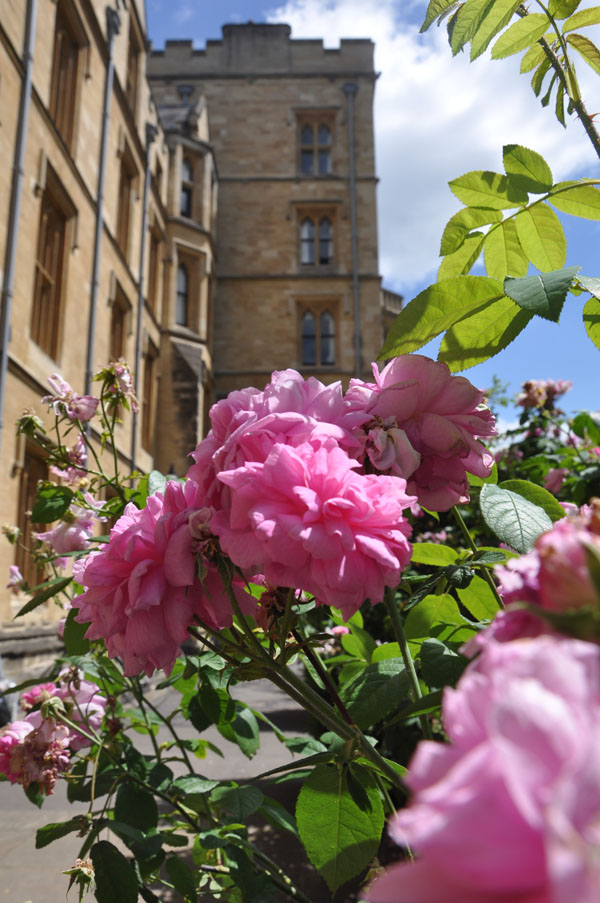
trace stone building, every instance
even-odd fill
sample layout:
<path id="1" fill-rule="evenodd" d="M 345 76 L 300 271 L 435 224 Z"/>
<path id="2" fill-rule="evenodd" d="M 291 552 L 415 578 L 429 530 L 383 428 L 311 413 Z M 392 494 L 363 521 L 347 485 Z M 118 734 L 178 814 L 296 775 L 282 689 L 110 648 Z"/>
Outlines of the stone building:
<path id="1" fill-rule="evenodd" d="M 49 476 L 46 462 L 32 442 L 14 435 L 14 422 L 27 407 L 54 423 L 38 399 L 48 392 L 46 377 L 59 372 L 80 394 L 91 390 L 91 375 L 110 360 L 125 356 L 134 368 L 141 412 L 117 426 L 116 449 L 122 469 L 186 472 L 188 454 L 206 429 L 209 404 L 235 387 L 264 385 L 273 369 L 295 367 L 328 382 L 367 372 L 381 345 L 386 316 L 402 299 L 381 291 L 378 272 L 373 125 L 373 44 L 367 40 L 342 41 L 339 50 L 325 50 L 321 41 L 293 41 L 287 25 L 227 25 L 221 41 L 208 41 L 206 51 L 193 50 L 191 42 L 168 42 L 165 50 L 148 53 L 144 2 L 135 0 L 0 0 L 0 148 L 5 165 L 0 176 L 0 264 L 2 271 L 0 402 L 0 523 L 17 524 L 27 544 L 33 529 L 24 512 L 32 507 L 38 481 Z M 39 623 L 57 611 L 38 609 L 28 623 L 8 624 L 23 600 L 5 590 L 0 577 L 0 654 L 7 662 L 20 635 L 30 656 L 48 649 L 56 629 Z M 28 554 L 0 539 L 0 576 L 17 563 L 33 585 L 37 572 Z"/>
<path id="2" fill-rule="evenodd" d="M 125 415 L 116 429 L 117 452 L 123 469 L 186 471 L 186 453 L 195 446 L 205 420 L 205 387 L 209 388 L 212 369 L 209 347 L 216 171 L 209 145 L 206 111 L 202 102 L 160 125 L 145 73 L 147 40 L 144 2 L 95 0 L 0 0 L 0 86 L 2 93 L 0 148 L 5 164 L 0 175 L 0 257 L 2 272 L 0 406 L 2 417 L 0 522 L 19 525 L 25 544 L 31 543 L 32 528 L 24 512 L 32 507 L 38 481 L 48 477 L 47 463 L 33 442 L 15 435 L 14 423 L 25 408 L 35 409 L 50 429 L 54 419 L 44 411 L 39 398 L 48 393 L 47 376 L 59 372 L 80 394 L 93 389 L 91 375 L 111 360 L 125 357 L 135 369 L 140 415 Z M 8 575 L 9 564 L 18 564 L 31 584 L 37 583 L 38 572 L 26 552 L 0 539 L 0 575 Z M 7 625 L 23 600 L 5 590 L 1 579 L 0 624 Z M 0 633 L 0 653 L 5 659 L 22 627 L 21 621 Z M 192 158 L 203 166 L 183 185 L 186 161 Z M 38 647 L 30 628 L 27 641 L 30 653 Z M 183 209 L 189 191 L 194 195 L 194 209 Z M 30 618 L 52 617 L 54 612 L 40 609 Z M 41 627 L 40 646 L 48 644 Z M 92 440 L 100 437 L 92 425 Z"/>
<path id="3" fill-rule="evenodd" d="M 153 50 L 148 59 L 148 76 L 161 119 L 167 121 L 177 110 L 204 100 L 207 106 L 209 133 L 219 172 L 219 197 L 217 213 L 215 314 L 213 350 L 214 381 L 217 397 L 248 384 L 263 387 L 273 369 L 293 367 L 326 381 L 368 373 L 382 343 L 383 318 L 378 261 L 373 116 L 373 96 L 376 78 L 373 66 L 373 43 L 369 40 L 342 40 L 339 49 L 325 49 L 321 40 L 292 40 L 289 25 L 224 25 L 222 40 L 207 41 L 205 50 L 194 50 L 191 41 L 168 41 L 164 50 Z"/>

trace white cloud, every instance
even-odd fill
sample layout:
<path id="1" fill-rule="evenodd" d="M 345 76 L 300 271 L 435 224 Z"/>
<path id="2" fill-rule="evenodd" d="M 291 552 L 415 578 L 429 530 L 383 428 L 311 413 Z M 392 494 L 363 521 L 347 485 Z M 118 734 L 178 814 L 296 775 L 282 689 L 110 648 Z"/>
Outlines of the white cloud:
<path id="1" fill-rule="evenodd" d="M 485 56 L 471 65 L 465 52 L 452 60 L 444 26 L 431 28 L 425 35 L 418 35 L 419 12 L 424 13 L 427 4 L 421 0 L 290 0 L 269 12 L 268 20 L 290 23 L 293 38 L 322 37 L 326 46 L 336 46 L 341 37 L 371 37 L 375 43 L 375 67 L 381 74 L 377 84 L 375 105 L 377 168 L 381 183 L 379 198 L 380 269 L 388 286 L 409 293 L 411 289 L 435 278 L 440 237 L 446 221 L 460 206 L 447 186 L 448 181 L 472 169 L 501 169 L 502 143 L 520 143 L 541 152 L 551 165 L 556 180 L 597 167 L 596 157 L 580 126 L 573 120 L 566 131 L 557 123 L 551 109 L 543 109 L 531 91 L 528 77 L 519 74 L 520 57 L 494 62 Z M 580 71 L 579 75 L 584 88 L 597 76 Z M 597 90 L 597 84 L 587 93 L 592 98 Z"/>
<path id="2" fill-rule="evenodd" d="M 172 12 L 174 22 L 178 25 L 181 25 L 192 20 L 197 9 L 193 3 L 187 2 L 183 2 L 179 3 Z"/>

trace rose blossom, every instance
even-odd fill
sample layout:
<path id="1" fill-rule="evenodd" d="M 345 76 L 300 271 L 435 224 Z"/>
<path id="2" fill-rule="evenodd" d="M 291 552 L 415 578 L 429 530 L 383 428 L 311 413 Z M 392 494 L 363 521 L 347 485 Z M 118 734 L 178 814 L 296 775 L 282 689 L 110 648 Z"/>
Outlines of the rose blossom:
<path id="1" fill-rule="evenodd" d="M 63 479 L 72 484 L 78 483 L 81 479 L 86 477 L 86 472 L 83 468 L 87 466 L 87 455 L 86 446 L 81 434 L 77 439 L 76 443 L 68 450 L 66 455 L 68 463 L 64 469 L 54 465 L 50 466 L 50 471 L 55 475 Z"/>
<path id="2" fill-rule="evenodd" d="M 77 724 L 81 723 L 84 728 L 89 727 L 94 733 L 99 730 L 105 713 L 106 705 L 106 699 L 101 694 L 100 688 L 94 683 L 81 678 L 76 670 L 65 669 L 60 673 L 58 686 L 54 686 L 53 694 L 62 700 L 65 706 L 69 719 Z M 69 744 L 72 750 L 76 751 L 90 744 L 90 740 L 81 733 L 73 729 L 69 729 Z"/>
<path id="3" fill-rule="evenodd" d="M 210 414 L 212 429 L 192 454 L 195 463 L 188 470 L 188 477 L 196 481 L 203 488 L 207 501 L 217 509 L 230 506 L 230 490 L 225 484 L 216 479 L 219 473 L 237 468 L 249 461 L 264 462 L 275 442 L 295 446 L 311 439 L 317 443 L 328 438 L 334 438 L 340 445 L 356 457 L 363 447 L 353 433 L 367 418 L 363 411 L 351 412 L 345 404 L 340 381 L 327 386 L 313 377 L 306 380 L 295 370 L 274 371 L 269 383 L 262 392 L 254 388 L 231 392 L 229 396 L 211 407 Z"/>
<path id="4" fill-rule="evenodd" d="M 26 715 L 24 721 L 13 722 L 0 731 L 0 773 L 4 774 L 11 783 L 21 783 L 26 790 L 32 783 L 38 783 L 47 795 L 51 794 L 59 775 L 69 769 L 70 759 L 68 747 L 69 739 L 69 729 L 48 719 L 43 719 L 39 710 Z"/>
<path id="5" fill-rule="evenodd" d="M 565 477 L 567 476 L 569 472 L 567 468 L 551 468 L 546 475 L 544 482 L 544 486 L 550 493 L 557 493 L 561 488 L 564 482 Z"/>
<path id="6" fill-rule="evenodd" d="M 359 462 L 353 461 L 332 439 L 315 449 L 309 441 L 294 448 L 283 444 L 274 444 L 264 463 L 249 462 L 236 469 L 219 473 L 218 478 L 232 490 L 230 511 L 216 511 L 211 523 L 223 549 L 239 567 L 249 574 L 261 572 L 269 584 L 296 587 L 314 595 L 317 601 L 341 608 L 346 620 L 368 597 L 373 604 L 382 600 L 385 586 L 396 586 L 411 554 L 410 527 L 402 513 L 414 500 L 406 494 L 406 482 L 399 478 L 355 473 Z"/>
<path id="7" fill-rule="evenodd" d="M 409 844 L 417 855 L 416 862 L 393 866 L 374 882 L 364 897 L 372 903 L 595 903 L 600 897 L 600 862 L 596 856 L 600 837 L 600 664 L 596 645 L 575 640 L 544 637 L 489 646 L 467 669 L 455 689 L 445 689 L 443 706 L 444 726 L 451 745 L 422 741 L 411 762 L 407 780 L 413 791 L 412 803 L 392 819 L 389 832 L 399 844 Z"/>
<path id="8" fill-rule="evenodd" d="M 86 635 L 89 639 L 105 638 L 109 655 L 122 658 L 127 676 L 145 671 L 149 677 L 155 668 L 170 671 L 188 630 L 198 617 L 214 629 L 229 627 L 232 622 L 231 605 L 216 568 L 210 561 L 210 536 L 206 527 L 208 512 L 202 508 L 203 496 L 195 482 L 188 480 L 185 485 L 175 481 L 168 481 L 163 495 L 158 493 L 148 498 L 146 508 L 139 510 L 130 502 L 112 530 L 109 543 L 100 551 L 93 552 L 83 561 L 77 561 L 74 568 L 75 577 L 85 588 L 85 592 L 73 599 L 73 605 L 79 607 L 78 623 L 91 622 Z M 235 595 L 243 610 L 252 613 L 256 606 L 255 600 L 239 586 L 234 586 Z"/>
<path id="9" fill-rule="evenodd" d="M 10 574 L 8 583 L 6 584 L 6 588 L 11 589 L 15 591 L 19 589 L 24 583 L 24 578 L 20 571 L 19 567 L 15 565 L 10 565 L 9 570 Z"/>
<path id="10" fill-rule="evenodd" d="M 493 465 L 493 457 L 476 438 L 495 436 L 494 417 L 483 401 L 483 394 L 463 377 L 453 376 L 446 365 L 423 356 L 410 354 L 394 358 L 381 372 L 373 364 L 374 384 L 352 379 L 345 399 L 350 411 L 369 414 L 370 423 L 365 425 L 367 455 L 374 466 L 404 477 L 408 482 L 408 492 L 417 496 L 419 503 L 432 510 L 447 510 L 455 504 L 469 501 L 468 473 L 487 478 Z M 386 443 L 383 438 L 382 429 L 390 434 Z"/>
<path id="11" fill-rule="evenodd" d="M 55 394 L 45 396 L 41 399 L 42 403 L 51 405 L 57 415 L 65 414 L 72 420 L 88 421 L 95 413 L 100 400 L 92 396 L 81 396 L 74 392 L 70 384 L 58 374 L 53 374 L 47 381 Z"/>

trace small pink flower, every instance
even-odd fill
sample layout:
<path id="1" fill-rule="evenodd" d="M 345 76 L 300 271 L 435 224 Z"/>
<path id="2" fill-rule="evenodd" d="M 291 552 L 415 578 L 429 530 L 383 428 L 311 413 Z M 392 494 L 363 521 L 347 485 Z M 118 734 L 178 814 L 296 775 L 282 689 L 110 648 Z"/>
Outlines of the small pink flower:
<path id="1" fill-rule="evenodd" d="M 93 534 L 94 527 L 98 520 L 96 515 L 93 511 L 72 504 L 60 522 L 54 527 L 47 531 L 35 534 L 37 539 L 48 544 L 58 556 L 72 552 L 86 549 Z"/>
<path id="2" fill-rule="evenodd" d="M 11 783 L 21 783 L 26 790 L 32 783 L 38 783 L 47 795 L 52 794 L 57 780 L 70 766 L 68 728 L 63 725 L 56 724 L 49 719 L 43 719 L 39 710 L 26 715 L 25 721 L 15 722 L 0 730 L 0 773 L 4 774 Z"/>
<path id="3" fill-rule="evenodd" d="M 86 473 L 85 468 L 87 464 L 87 455 L 86 446 L 81 434 L 77 439 L 76 444 L 67 451 L 67 455 L 68 465 L 62 469 L 53 464 L 49 470 L 55 475 L 69 483 L 74 484 L 78 483 L 81 479 L 86 477 Z"/>
<path id="4" fill-rule="evenodd" d="M 348 627 L 344 625 L 336 625 L 331 628 L 331 633 L 337 636 L 341 636 L 351 633 Z"/>
<path id="5" fill-rule="evenodd" d="M 100 401 L 92 396 L 82 396 L 75 393 L 71 386 L 58 374 L 54 374 L 47 380 L 55 394 L 46 396 L 41 399 L 42 403 L 51 405 L 57 415 L 65 414 L 72 420 L 88 421 L 95 413 Z"/>
<path id="6" fill-rule="evenodd" d="M 21 695 L 20 703 L 23 711 L 28 712 L 35 707 L 40 705 L 45 701 L 56 695 L 56 683 L 47 683 L 33 686 L 33 687 Z"/>
<path id="7" fill-rule="evenodd" d="M 567 476 L 569 472 L 567 468 L 552 468 L 547 472 L 544 482 L 544 486 L 550 493 L 557 493 L 561 488 L 564 482 L 565 477 Z"/>
<path id="8" fill-rule="evenodd" d="M 15 565 L 11 565 L 9 568 L 10 574 L 9 580 L 7 584 L 6 583 L 6 588 L 11 589 L 14 591 L 18 590 L 24 583 L 24 578 L 20 571 L 19 567 Z"/>

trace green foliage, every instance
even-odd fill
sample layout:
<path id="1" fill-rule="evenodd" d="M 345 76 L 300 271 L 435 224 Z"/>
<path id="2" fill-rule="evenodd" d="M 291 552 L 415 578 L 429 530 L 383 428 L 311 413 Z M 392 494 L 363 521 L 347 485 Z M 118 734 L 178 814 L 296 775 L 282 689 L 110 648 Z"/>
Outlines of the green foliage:
<path id="1" fill-rule="evenodd" d="M 194 875 L 190 868 L 180 859 L 176 857 L 169 857 L 166 861 L 165 866 L 170 879 L 176 889 L 188 903 L 196 903 L 197 897 Z"/>
<path id="2" fill-rule="evenodd" d="M 447 685 L 454 685 L 461 675 L 468 662 L 465 657 L 438 639 L 431 638 L 424 641 L 421 647 L 420 657 L 421 671 L 424 679 L 430 688 L 441 688 Z"/>
<path id="3" fill-rule="evenodd" d="M 68 655 L 83 655 L 89 651 L 90 647 L 90 641 L 86 639 L 85 634 L 89 628 L 89 624 L 81 624 L 74 620 L 79 610 L 74 608 L 69 611 L 65 621 L 63 636 L 66 651 Z"/>
<path id="4" fill-rule="evenodd" d="M 135 784 L 126 781 L 118 787 L 114 811 L 116 820 L 145 832 L 157 826 L 158 820 L 158 810 L 154 796 L 149 792 Z"/>
<path id="5" fill-rule="evenodd" d="M 21 608 L 15 617 L 19 617 L 34 610 L 49 599 L 57 595 L 69 586 L 72 581 L 72 577 L 52 578 L 34 588 L 35 594 Z"/>
<path id="6" fill-rule="evenodd" d="M 51 483 L 43 483 L 38 489 L 36 500 L 31 513 L 31 519 L 33 523 L 43 524 L 50 523 L 60 518 L 66 512 L 74 498 L 74 492 L 67 487 L 58 485 Z"/>
<path id="7" fill-rule="evenodd" d="M 94 866 L 96 887 L 95 894 L 98 903 L 137 903 L 138 897 L 138 884 L 134 870 L 126 859 L 113 844 L 107 841 L 100 841 L 92 846 L 90 854 Z"/>
<path id="8" fill-rule="evenodd" d="M 580 267 L 568 267 L 557 271 L 533 276 L 526 276 L 518 279 L 507 277 L 505 281 L 505 293 L 511 298 L 522 308 L 527 312 L 538 315 L 554 322 L 558 322 L 569 289 Z"/>
<path id="9" fill-rule="evenodd" d="M 499 484 L 500 488 L 514 492 L 518 494 L 544 510 L 553 522 L 564 518 L 565 512 L 554 496 L 544 488 L 526 480 L 513 479 L 504 481 Z"/>
<path id="10" fill-rule="evenodd" d="M 343 686 L 341 695 L 354 722 L 364 729 L 384 719 L 398 704 L 399 699 L 407 693 L 408 683 L 403 660 L 399 658 L 389 658 L 373 663 L 364 668 L 351 680 Z"/>
<path id="11" fill-rule="evenodd" d="M 300 836 L 311 861 L 326 881 L 333 894 L 343 884 L 365 869 L 377 851 L 384 821 L 383 807 L 375 784 L 368 772 L 355 766 L 352 774 L 347 767 L 323 765 L 317 767 L 303 786 L 297 800 L 296 817 Z M 360 776 L 360 784 L 354 775 Z"/>
<path id="12" fill-rule="evenodd" d="M 518 551 L 522 553 L 530 551 L 537 537 L 551 528 L 552 522 L 547 513 L 537 505 L 525 498 L 522 494 L 492 485 L 482 487 L 480 495 L 480 506 L 482 515 L 486 523 L 499 539 Z"/>

